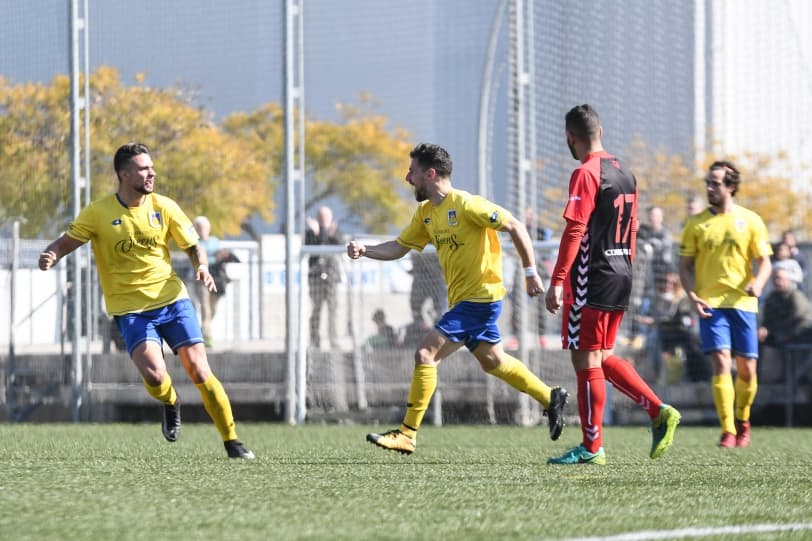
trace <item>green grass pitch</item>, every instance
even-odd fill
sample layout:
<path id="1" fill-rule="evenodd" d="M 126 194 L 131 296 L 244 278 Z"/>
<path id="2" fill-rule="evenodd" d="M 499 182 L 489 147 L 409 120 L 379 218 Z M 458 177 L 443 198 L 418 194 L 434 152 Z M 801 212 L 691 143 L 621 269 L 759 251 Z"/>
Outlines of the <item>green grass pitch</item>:
<path id="1" fill-rule="evenodd" d="M 812 539 L 812 429 L 755 428 L 750 449 L 723 450 L 715 447 L 719 431 L 709 427 L 679 427 L 673 448 L 659 461 L 648 459 L 650 435 L 646 427 L 608 427 L 605 433 L 607 466 L 547 466 L 546 460 L 580 441 L 579 427 L 567 427 L 558 443 L 548 440 L 546 427 L 472 426 L 423 427 L 416 454 L 406 457 L 363 442 L 366 432 L 390 427 L 332 425 L 240 424 L 240 437 L 257 453 L 257 461 L 228 461 L 213 425 L 187 423 L 177 444 L 164 442 L 158 425 L 0 424 L 0 539 L 168 540 L 269 539 L 324 540 L 402 539 L 417 540 L 542 540 L 583 538 L 636 539 Z"/>

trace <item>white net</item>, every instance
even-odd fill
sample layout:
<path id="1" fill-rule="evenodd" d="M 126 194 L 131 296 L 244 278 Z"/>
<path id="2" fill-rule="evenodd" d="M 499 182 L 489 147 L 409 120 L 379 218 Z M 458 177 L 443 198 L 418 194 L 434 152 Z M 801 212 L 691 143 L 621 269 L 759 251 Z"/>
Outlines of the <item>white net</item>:
<path id="1" fill-rule="evenodd" d="M 809 140 L 810 36 L 812 9 L 804 0 L 765 3 L 752 0 L 710 0 L 699 2 L 508 0 L 416 0 L 412 2 L 302 0 L 302 99 L 306 116 L 305 175 L 296 216 L 295 251 L 303 240 L 303 218 L 321 204 L 330 204 L 345 232 L 360 237 L 379 232 L 396 233 L 406 222 L 413 202 L 408 194 L 396 213 L 383 204 L 399 190 L 409 159 L 403 152 L 401 172 L 382 165 L 395 143 L 408 147 L 420 141 L 441 143 L 454 157 L 454 186 L 487 196 L 522 218 L 532 209 L 531 228 L 542 270 L 553 261 L 572 161 L 564 142 L 563 114 L 575 104 L 590 103 L 600 112 L 605 131 L 604 144 L 639 174 L 641 210 L 654 203 L 664 206 L 666 225 L 676 239 L 684 216 L 685 185 L 702 190 L 695 166 L 696 151 L 789 153 L 790 170 L 781 174 L 809 187 Z M 302 329 L 307 350 L 310 412 L 367 411 L 380 407 L 402 408 L 410 379 L 414 338 L 444 310 L 444 286 L 419 258 L 389 263 L 349 262 L 337 251 L 340 281 L 330 286 L 304 277 L 294 284 L 307 288 L 302 306 L 285 307 L 284 168 L 282 125 L 285 2 L 145 1 L 137 7 L 121 0 L 89 0 L 86 21 L 91 77 L 90 182 L 94 198 L 115 189 L 110 156 L 119 143 L 146 138 L 155 143 L 160 193 L 182 200 L 187 215 L 209 214 L 216 233 L 237 243 L 241 262 L 229 264 L 232 279 L 211 323 L 218 375 L 237 392 L 234 400 L 283 403 L 287 384 L 286 331 Z M 21 236 L 43 244 L 61 232 L 71 218 L 70 151 L 68 96 L 70 1 L 0 2 L 0 83 L 4 98 L 0 111 L 0 186 L 0 235 L 8 239 L 12 221 L 24 217 Z M 510 290 L 500 325 L 507 345 L 549 383 L 575 387 L 567 355 L 558 348 L 558 322 L 514 288 L 517 266 L 506 248 L 505 275 Z M 466 352 L 445 361 L 440 373 L 444 415 L 453 418 L 532 419 L 539 413 L 499 381 L 493 386 Z M 39 303 L 67 287 L 64 274 L 41 276 L 29 268 L 17 282 L 20 312 L 0 315 L 0 343 L 6 345 L 9 325 L 27 346 L 70 346 L 65 319 L 73 316 L 67 299 L 46 316 Z M 635 312 L 645 307 L 646 253 L 641 248 L 633 306 L 622 332 L 628 355 L 658 386 L 664 379 L 650 364 L 641 360 Z M 801 241 L 807 240 L 807 200 L 792 193 L 764 219 L 787 218 Z M 111 363 L 95 363 L 91 376 L 111 385 L 138 382 L 133 368 L 124 362 L 114 370 Z M 390 144 L 363 135 L 369 124 L 347 126 L 342 113 L 355 105 L 382 126 Z M 380 308 L 394 332 L 377 339 L 373 317 Z M 92 323 L 83 330 L 96 343 L 106 326 Z M 313 294 L 322 308 L 311 329 Z M 688 184 L 671 187 L 675 169 Z M 234 203 L 234 186 L 251 195 Z M 343 182 L 329 185 L 323 179 L 343 174 Z M 356 158 L 360 145 L 376 151 Z M 12 282 L 5 268 L 0 270 L 4 285 Z M 3 288 L 0 306 L 11 296 Z M 349 184 L 359 189 L 338 193 Z"/>
<path id="2" fill-rule="evenodd" d="M 411 252 L 403 260 L 384 262 L 365 259 L 350 262 L 343 247 L 334 247 L 334 257 L 342 272 L 336 284 L 328 285 L 311 280 L 308 285 L 311 305 L 301 312 L 310 325 L 307 361 L 307 402 L 309 419 L 399 421 L 403 414 L 413 369 L 416 346 L 446 309 L 446 288 L 436 255 L 429 246 L 423 253 Z M 499 324 L 505 350 L 520 359 L 548 385 L 564 387 L 574 392 L 576 383 L 568 352 L 561 349 L 560 317 L 549 314 L 543 307 L 543 299 L 530 299 L 524 291 L 524 281 L 516 278 L 521 266 L 509 242 L 504 247 L 504 272 L 509 293 L 504 302 Z M 506 384 L 482 371 L 477 361 L 464 347 L 440 364 L 438 390 L 427 418 L 430 422 L 484 422 L 537 423 L 541 421 L 541 407 Z M 634 332 L 629 324 L 624 329 L 618 348 L 622 354 L 634 353 L 630 360 L 641 364 L 641 371 L 649 371 L 642 363 L 648 362 L 633 343 Z M 552 268 L 557 244 L 537 243 L 539 268 L 544 275 Z M 334 289 L 336 298 L 333 313 L 323 306 L 318 320 L 311 319 L 315 313 L 313 301 L 321 299 Z M 630 402 L 622 398 L 614 404 L 620 415 L 633 414 Z M 638 263 L 639 272 L 645 274 L 648 262 L 644 253 Z M 524 333 L 519 313 L 524 305 L 526 312 Z M 520 343 L 521 335 L 531 338 L 524 348 Z M 626 320 L 634 321 L 634 309 Z M 374 243 L 381 239 L 364 239 Z"/>

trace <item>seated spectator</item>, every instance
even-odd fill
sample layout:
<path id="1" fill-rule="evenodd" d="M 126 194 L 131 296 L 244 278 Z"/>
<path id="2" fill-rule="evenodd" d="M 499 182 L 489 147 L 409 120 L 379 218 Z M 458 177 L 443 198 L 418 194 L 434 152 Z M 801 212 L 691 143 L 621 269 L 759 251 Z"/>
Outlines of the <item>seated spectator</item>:
<path id="1" fill-rule="evenodd" d="M 393 348 L 397 346 L 398 342 L 398 337 L 393 327 L 387 323 L 385 313 L 381 308 L 374 312 L 372 319 L 377 327 L 377 333 L 369 337 L 367 341 L 368 345 L 373 349 Z"/>
<path id="2" fill-rule="evenodd" d="M 794 343 L 812 343 L 812 307 L 803 292 L 799 291 L 790 271 L 784 268 L 778 267 L 773 270 L 773 288 L 764 300 L 763 306 L 760 312 L 761 324 L 758 330 L 759 341 L 765 345 L 777 347 L 782 345 Z"/>

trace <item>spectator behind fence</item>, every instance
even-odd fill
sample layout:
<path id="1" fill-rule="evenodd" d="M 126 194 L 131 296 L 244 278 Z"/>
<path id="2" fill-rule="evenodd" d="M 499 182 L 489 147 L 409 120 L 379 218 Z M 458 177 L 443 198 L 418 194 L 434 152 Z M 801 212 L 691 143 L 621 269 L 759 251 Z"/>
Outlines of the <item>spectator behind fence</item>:
<path id="1" fill-rule="evenodd" d="M 519 337 L 521 333 L 520 325 L 521 313 L 520 303 L 527 303 L 528 330 L 537 334 L 539 338 L 543 337 L 546 331 L 546 322 L 543 295 L 531 301 L 526 298 L 523 285 L 523 269 L 518 264 L 514 270 L 513 284 L 509 296 L 511 311 L 510 327 L 513 335 Z M 527 208 L 525 212 L 525 226 L 535 241 L 548 241 L 552 236 L 552 231 L 538 224 L 536 214 L 532 208 Z M 543 282 L 549 279 L 549 273 L 552 264 L 549 256 L 536 252 L 538 258 L 537 265 L 540 276 Z"/>
<path id="2" fill-rule="evenodd" d="M 210 347 L 214 344 L 211 326 L 215 315 L 220 297 L 224 295 L 229 281 L 225 268 L 225 263 L 240 261 L 231 251 L 220 247 L 220 238 L 210 234 L 212 225 L 206 216 L 197 216 L 193 222 L 195 228 L 200 238 L 199 243 L 206 252 L 210 267 L 210 271 L 216 287 L 213 291 L 206 287 L 203 282 L 196 280 L 193 283 L 195 294 L 199 307 L 202 330 L 206 347 Z"/>
<path id="3" fill-rule="evenodd" d="M 341 281 L 340 266 L 337 256 L 323 254 L 311 256 L 309 260 L 308 280 L 309 292 L 312 303 L 312 310 L 310 318 L 310 335 L 311 345 L 317 349 L 321 347 L 320 332 L 321 315 L 323 305 L 327 304 L 327 323 L 330 346 L 334 351 L 338 348 L 337 323 L 337 295 L 338 285 Z M 306 217 L 307 227 L 305 238 L 305 245 L 342 245 L 338 228 L 338 223 L 333 218 L 332 210 L 326 206 L 321 206 L 318 211 L 316 218 Z"/>
<path id="4" fill-rule="evenodd" d="M 789 245 L 784 242 L 781 242 L 776 245 L 772 262 L 773 269 L 779 268 L 786 270 L 789 274 L 789 278 L 797 285 L 803 284 L 804 279 L 804 273 L 803 268 L 799 262 L 792 257 L 791 249 Z"/>
<path id="5" fill-rule="evenodd" d="M 652 206 L 647 209 L 647 223 L 641 224 L 637 240 L 648 243 L 652 249 L 650 262 L 648 270 L 646 293 L 648 297 L 655 293 L 655 283 L 663 281 L 665 275 L 671 268 L 673 264 L 673 247 L 672 232 L 665 227 L 662 207 Z"/>
<path id="6" fill-rule="evenodd" d="M 62 258 L 87 242 L 91 242 L 108 313 L 114 316 L 131 359 L 141 374 L 145 388 L 152 397 L 163 404 L 162 432 L 166 440 L 173 442 L 179 438 L 181 429 L 180 403 L 166 364 L 163 348 L 164 341 L 180 359 L 181 364 L 200 393 L 203 405 L 218 430 L 230 458 L 253 459 L 255 455 L 238 440 L 229 397 L 210 367 L 200 325 L 184 284 L 172 267 L 169 251 L 170 238 L 185 252 L 196 270 L 195 277 L 211 291 L 216 287 L 209 271 L 207 255 L 191 222 L 175 201 L 153 192 L 157 176 L 148 148 L 139 142 L 120 146 L 112 162 L 119 182 L 116 193 L 100 198 L 83 209 L 64 233 L 39 255 L 39 269 L 48 270 Z"/>
<path id="7" fill-rule="evenodd" d="M 698 325 L 691 301 L 683 289 L 677 272 L 668 271 L 657 285 L 658 292 L 651 306 L 648 323 L 654 326 L 655 331 L 651 337 L 657 342 L 647 349 L 664 361 L 671 360 L 674 364 L 669 374 L 675 376 L 672 371 L 679 368 L 687 379 L 693 382 L 706 381 L 710 376 L 709 366 L 702 351 L 698 333 Z M 685 364 L 680 367 L 675 366 L 681 362 Z M 667 361 L 664 367 L 669 368 Z"/>
<path id="8" fill-rule="evenodd" d="M 788 246 L 790 250 L 790 257 L 796 261 L 797 261 L 802 271 L 805 285 L 808 274 L 808 261 L 806 256 L 803 251 L 799 248 L 796 236 L 793 230 L 785 230 L 782 234 L 782 242 Z"/>
<path id="9" fill-rule="evenodd" d="M 685 201 L 685 214 L 686 220 L 692 216 L 698 214 L 703 211 L 705 206 L 703 200 L 699 195 L 695 194 L 687 194 Z"/>
<path id="10" fill-rule="evenodd" d="M 436 251 L 422 253 L 413 251 L 410 255 L 412 267 L 409 272 L 412 276 L 412 284 L 410 294 L 410 305 L 413 323 L 427 319 L 433 324 L 447 309 L 447 294 L 446 287 Z M 426 302 L 431 299 L 431 308 L 426 307 Z"/>
<path id="11" fill-rule="evenodd" d="M 773 269 L 773 288 L 764 301 L 761 313 L 761 324 L 758 329 L 758 341 L 768 346 L 777 347 L 787 344 L 812 343 L 812 308 L 808 299 L 804 293 L 798 289 L 790 271 L 784 268 L 778 267 Z"/>
<path id="12" fill-rule="evenodd" d="M 385 313 L 382 309 L 378 309 L 373 313 L 372 320 L 377 328 L 377 333 L 367 338 L 367 344 L 373 349 L 382 349 L 393 348 L 398 345 L 398 335 L 393 326 L 387 322 Z"/>
<path id="13" fill-rule="evenodd" d="M 758 345 L 757 332 L 758 301 L 770 276 L 772 247 L 769 242 L 766 227 L 760 215 L 733 202 L 741 181 L 739 172 L 730 161 L 717 161 L 710 166 L 705 181 L 709 208 L 689 219 L 682 233 L 679 270 L 682 283 L 700 319 L 700 331 L 703 350 L 711 356 L 713 366 L 712 393 L 722 433 L 718 445 L 723 448 L 748 447 L 751 437 L 750 413 L 758 389 L 757 374 Z M 736 379 L 734 384 L 732 373 L 733 357 L 736 363 Z"/>

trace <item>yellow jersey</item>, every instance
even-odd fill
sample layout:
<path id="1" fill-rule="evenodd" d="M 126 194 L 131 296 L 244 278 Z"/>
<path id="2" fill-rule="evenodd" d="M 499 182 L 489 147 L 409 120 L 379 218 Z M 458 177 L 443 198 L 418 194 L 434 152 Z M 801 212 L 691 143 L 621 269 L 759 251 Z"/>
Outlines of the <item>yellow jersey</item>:
<path id="1" fill-rule="evenodd" d="M 758 299 L 747 294 L 745 289 L 753 278 L 753 260 L 773 254 L 765 224 L 756 213 L 737 205 L 730 212 L 718 214 L 709 209 L 689 218 L 683 230 L 680 248 L 680 255 L 694 258 L 696 294 L 715 308 L 734 308 L 750 312 L 758 312 Z"/>
<path id="2" fill-rule="evenodd" d="M 506 294 L 502 274 L 501 245 L 496 231 L 513 217 L 508 211 L 482 197 L 460 190 L 452 189 L 438 206 L 434 206 L 429 200 L 421 202 L 415 212 L 410 223 L 400 234 L 396 240 L 402 246 L 420 251 L 430 242 L 435 246 L 448 288 L 449 308 L 463 301 L 487 303 L 501 300 Z"/>
<path id="3" fill-rule="evenodd" d="M 168 241 L 170 237 L 184 250 L 196 244 L 199 238 L 190 220 L 172 199 L 156 194 L 149 194 L 142 205 L 128 208 L 115 193 L 93 202 L 81 211 L 66 232 L 69 237 L 81 242 L 91 242 L 107 310 L 111 316 L 157 309 L 189 296 L 184 285 L 172 268 Z"/>

